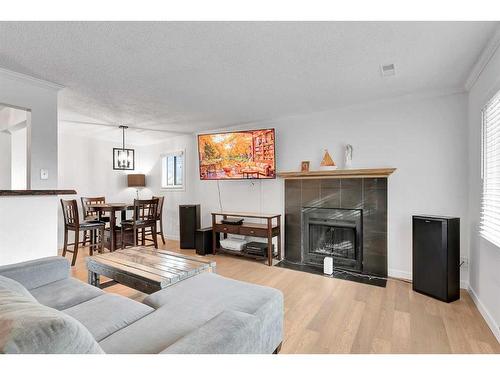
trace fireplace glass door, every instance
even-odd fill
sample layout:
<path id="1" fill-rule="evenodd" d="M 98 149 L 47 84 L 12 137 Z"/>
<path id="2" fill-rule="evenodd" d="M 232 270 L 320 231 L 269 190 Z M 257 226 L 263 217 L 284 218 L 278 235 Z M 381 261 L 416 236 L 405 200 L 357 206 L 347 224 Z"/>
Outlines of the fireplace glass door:
<path id="1" fill-rule="evenodd" d="M 338 226 L 318 224 L 309 222 L 309 251 L 313 253 L 328 256 L 333 256 L 356 260 L 356 231 L 355 227 L 349 226 Z"/>
<path id="2" fill-rule="evenodd" d="M 302 263 L 306 264 L 322 266 L 325 257 L 332 257 L 335 267 L 358 271 L 362 270 L 363 251 L 362 242 L 362 210 L 358 209 L 331 208 L 317 207 L 303 207 L 302 212 Z"/>

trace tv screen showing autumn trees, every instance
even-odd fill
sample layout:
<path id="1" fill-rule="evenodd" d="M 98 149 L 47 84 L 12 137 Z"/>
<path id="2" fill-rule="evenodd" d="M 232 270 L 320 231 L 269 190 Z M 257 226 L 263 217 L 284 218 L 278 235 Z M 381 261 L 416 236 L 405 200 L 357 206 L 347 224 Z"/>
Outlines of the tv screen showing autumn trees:
<path id="1" fill-rule="evenodd" d="M 199 159 L 200 171 L 200 179 L 205 180 L 230 179 L 266 179 L 275 178 L 276 174 L 275 161 L 275 134 L 274 129 L 266 129 L 262 130 L 243 131 L 223 133 L 198 135 L 198 142 Z"/>

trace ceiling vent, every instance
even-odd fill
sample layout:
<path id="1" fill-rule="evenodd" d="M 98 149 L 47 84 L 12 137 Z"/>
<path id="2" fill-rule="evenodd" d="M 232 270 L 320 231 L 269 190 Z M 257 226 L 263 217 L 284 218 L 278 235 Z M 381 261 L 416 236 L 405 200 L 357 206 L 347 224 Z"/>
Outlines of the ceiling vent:
<path id="1" fill-rule="evenodd" d="M 384 64 L 380 66 L 381 71 L 381 75 L 384 77 L 393 76 L 395 75 L 395 65 L 393 64 Z"/>

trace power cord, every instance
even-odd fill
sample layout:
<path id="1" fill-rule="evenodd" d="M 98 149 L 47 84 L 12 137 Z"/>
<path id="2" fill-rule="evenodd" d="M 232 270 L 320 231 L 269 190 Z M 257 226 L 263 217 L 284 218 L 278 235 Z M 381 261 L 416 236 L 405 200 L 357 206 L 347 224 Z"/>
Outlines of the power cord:
<path id="1" fill-rule="evenodd" d="M 223 210 L 222 202 L 221 197 L 221 193 L 220 189 L 219 180 L 217 180 L 218 197 L 219 204 L 219 208 L 222 213 Z"/>

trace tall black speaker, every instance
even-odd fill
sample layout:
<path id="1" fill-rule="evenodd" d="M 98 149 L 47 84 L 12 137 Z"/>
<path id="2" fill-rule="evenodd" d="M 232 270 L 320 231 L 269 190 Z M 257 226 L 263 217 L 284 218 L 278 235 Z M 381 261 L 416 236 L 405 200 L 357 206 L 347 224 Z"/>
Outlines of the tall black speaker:
<path id="1" fill-rule="evenodd" d="M 460 274 L 460 218 L 429 216 L 413 216 L 413 290 L 433 297 L 446 302 L 451 302 L 460 298 L 460 288 L 459 284 Z"/>
<path id="2" fill-rule="evenodd" d="M 179 205 L 179 217 L 180 239 L 180 249 L 195 249 L 195 244 L 196 230 L 200 228 L 200 205 Z"/>

